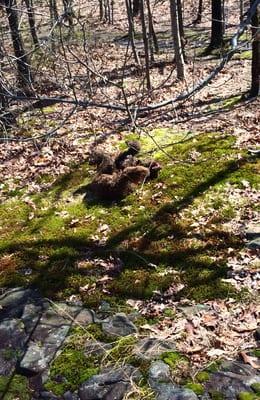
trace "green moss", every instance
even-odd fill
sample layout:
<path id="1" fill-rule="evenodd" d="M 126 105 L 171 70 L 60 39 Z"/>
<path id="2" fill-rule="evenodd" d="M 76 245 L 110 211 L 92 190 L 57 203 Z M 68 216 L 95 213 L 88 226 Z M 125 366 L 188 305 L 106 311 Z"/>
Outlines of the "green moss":
<path id="1" fill-rule="evenodd" d="M 212 400 L 224 400 L 225 398 L 223 394 L 221 392 L 213 390 L 214 391 L 211 391 L 209 392 Z"/>
<path id="2" fill-rule="evenodd" d="M 252 352 L 254 356 L 260 358 L 260 349 L 254 349 Z"/>
<path id="3" fill-rule="evenodd" d="M 29 400 L 31 399 L 31 395 L 28 383 L 28 381 L 25 377 L 18 375 L 11 376 L 13 377 L 0 376 L 0 396 L 4 395 L 4 399 L 7 400 L 12 400 L 16 399 L 23 400 Z"/>
<path id="4" fill-rule="evenodd" d="M 242 245 L 237 238 L 225 232 L 221 225 L 236 215 L 236 207 L 242 211 L 249 206 L 245 199 L 236 206 L 227 197 L 226 184 L 242 188 L 245 180 L 255 188 L 259 183 L 258 165 L 255 158 L 242 153 L 242 158 L 238 159 L 233 136 L 215 133 L 198 135 L 159 128 L 141 135 L 142 157 L 153 157 L 159 160 L 163 167 L 158 179 L 144 185 L 142 190 L 135 192 L 119 203 L 110 205 L 102 203 L 88 204 L 83 201 L 84 189 L 79 196 L 74 193 L 91 180 L 90 166 L 85 163 L 71 167 L 71 172 L 58 178 L 48 190 L 28 197 L 36 204 L 35 210 L 18 195 L 0 205 L 0 264 L 6 265 L 0 275 L 0 286 L 31 285 L 38 286 L 44 295 L 59 299 L 66 298 L 73 294 L 78 294 L 86 305 L 95 308 L 106 298 L 102 284 L 97 283 L 102 272 L 99 267 L 93 267 L 91 272 L 78 268 L 78 264 L 85 256 L 86 249 L 93 250 L 91 257 L 104 259 L 105 264 L 110 256 L 121 258 L 125 269 L 104 286 L 114 305 L 122 304 L 126 297 L 150 298 L 155 291 L 163 291 L 182 280 L 186 286 L 178 295 L 201 301 L 234 295 L 234 289 L 222 280 L 226 275 L 225 263 L 229 247 L 239 249 Z M 200 232 L 195 234 L 193 226 L 202 218 L 210 220 L 206 225 L 199 226 Z M 33 270 L 27 277 L 18 271 L 26 265 Z M 183 161 L 191 160 L 195 149 L 199 158 L 189 164 Z M 94 286 L 90 294 L 80 289 L 87 285 Z M 97 240 L 106 240 L 106 247 L 96 246 Z M 227 106 L 237 99 L 231 98 L 224 101 Z M 105 233 L 99 228 L 106 224 L 109 229 Z M 9 256 L 14 260 L 7 263 L 2 259 Z M 132 134 L 126 138 L 138 139 L 138 135 Z M 180 276 L 170 271 L 174 269 L 181 271 Z M 157 268 L 151 270 L 149 263 L 156 264 Z M 155 142 L 160 143 L 162 150 L 157 148 Z M 157 186 L 162 180 L 164 187 Z M 212 208 L 215 215 L 210 219 Z M 121 141 L 121 148 L 126 147 Z"/>
<path id="5" fill-rule="evenodd" d="M 170 308 L 167 308 L 163 310 L 163 313 L 165 317 L 172 318 L 175 316 L 175 312 L 174 310 Z"/>
<path id="6" fill-rule="evenodd" d="M 248 392 L 240 392 L 238 395 L 238 400 L 256 400 L 256 397 L 254 393 Z"/>
<path id="7" fill-rule="evenodd" d="M 187 383 L 185 386 L 186 388 L 191 389 L 194 393 L 198 395 L 202 395 L 204 392 L 205 391 L 203 385 L 199 383 Z"/>
<path id="8" fill-rule="evenodd" d="M 207 372 L 212 373 L 217 372 L 219 369 L 221 364 L 221 360 L 217 360 L 219 361 L 215 361 L 208 365 L 206 369 Z"/>
<path id="9" fill-rule="evenodd" d="M 134 271 L 130 270 L 126 270 L 121 274 L 119 278 L 115 279 L 110 285 L 110 289 L 112 293 L 117 294 L 123 297 L 144 298 L 150 298 L 155 290 L 160 290 L 164 291 L 169 287 L 172 282 L 176 281 L 176 275 L 168 275 L 162 276 L 155 272 L 151 272 L 143 270 Z"/>
<path id="10" fill-rule="evenodd" d="M 107 355 L 108 357 L 112 362 L 112 363 L 117 362 L 122 362 L 127 363 L 131 362 L 132 358 L 133 358 L 132 354 L 135 343 L 136 345 L 137 339 L 133 336 L 127 336 L 119 339 L 115 342 L 113 348 L 109 350 Z"/>
<path id="11" fill-rule="evenodd" d="M 255 383 L 251 385 L 251 387 L 254 391 L 255 392 L 258 394 L 260 394 L 260 383 Z"/>
<path id="12" fill-rule="evenodd" d="M 251 60 L 252 58 L 252 50 L 246 50 L 240 53 L 237 53 L 234 58 L 234 59 L 245 60 Z"/>
<path id="13" fill-rule="evenodd" d="M 173 352 L 169 351 L 169 352 L 163 352 L 160 358 L 173 369 L 175 369 L 179 364 L 188 363 L 188 359 L 184 356 L 177 352 Z"/>
<path id="14" fill-rule="evenodd" d="M 102 342 L 109 343 L 115 340 L 114 339 L 114 338 L 103 332 L 101 325 L 102 324 L 95 323 L 87 326 L 85 331 L 90 335 L 90 337 Z"/>
<path id="15" fill-rule="evenodd" d="M 70 390 L 74 391 L 79 385 L 91 377 L 99 372 L 98 360 L 94 357 L 86 357 L 82 351 L 71 349 L 73 348 L 68 347 L 56 358 L 51 366 L 50 373 L 50 377 L 45 386 L 46 390 L 51 390 L 54 394 L 59 395 L 63 394 L 65 391 Z M 64 382 L 58 384 L 56 377 L 58 376 L 63 378 Z"/>
<path id="16" fill-rule="evenodd" d="M 205 371 L 200 371 L 202 372 L 198 372 L 196 375 L 196 380 L 201 383 L 205 382 L 205 381 L 209 380 L 210 376 L 209 372 Z"/>

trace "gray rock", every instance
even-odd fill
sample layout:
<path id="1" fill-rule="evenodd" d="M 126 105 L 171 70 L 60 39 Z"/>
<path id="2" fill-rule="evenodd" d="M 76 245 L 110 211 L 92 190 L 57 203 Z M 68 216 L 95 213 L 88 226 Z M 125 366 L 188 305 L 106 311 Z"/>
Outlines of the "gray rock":
<path id="1" fill-rule="evenodd" d="M 27 337 L 24 331 L 24 328 L 19 319 L 4 319 L 0 324 L 0 375 L 8 376 L 12 373 L 16 365 L 18 360 L 22 357 Z"/>
<path id="2" fill-rule="evenodd" d="M 135 325 L 128 318 L 124 313 L 118 313 L 114 316 L 110 318 L 108 322 L 104 322 L 102 323 L 102 327 L 103 331 L 109 335 L 114 336 L 125 336 L 133 334 L 137 332 L 137 329 Z"/>
<path id="3" fill-rule="evenodd" d="M 41 317 L 42 312 L 43 310 L 43 306 L 32 303 L 28 304 L 25 304 L 23 309 L 23 313 L 21 317 L 21 319 L 23 322 L 25 327 L 25 331 L 29 334 L 35 328 Z"/>
<path id="4" fill-rule="evenodd" d="M 252 238 L 260 237 L 260 224 L 249 224 L 249 226 L 247 228 L 246 232 L 245 232 L 247 240 L 248 239 L 254 239 Z"/>
<path id="5" fill-rule="evenodd" d="M 140 359 L 145 360 L 150 360 L 162 354 L 163 352 L 176 350 L 176 346 L 174 342 L 170 340 L 161 340 L 154 338 L 145 338 L 138 341 L 133 350 L 133 352 L 134 356 Z"/>
<path id="6" fill-rule="evenodd" d="M 26 353 L 21 362 L 20 367 L 26 371 L 35 373 L 42 372 L 54 358 L 57 351 L 65 340 L 71 326 L 71 322 L 61 317 L 51 310 L 47 310 L 43 315 L 32 335 Z"/>
<path id="7" fill-rule="evenodd" d="M 20 318 L 23 312 L 24 306 L 28 303 L 35 303 L 40 302 L 40 298 L 38 292 L 34 290 L 21 288 L 16 288 L 7 291 L 2 295 L 0 297 L 0 320 L 7 318 Z"/>
<path id="8" fill-rule="evenodd" d="M 253 392 L 250 386 L 254 383 L 260 382 L 260 376 L 254 375 L 246 375 L 238 374 L 231 372 L 217 372 L 211 375 L 210 380 L 205 383 L 205 387 L 208 392 L 211 393 L 215 391 L 225 394 L 225 398 L 229 400 L 237 400 L 237 395 L 241 392 Z"/>
<path id="9" fill-rule="evenodd" d="M 40 393 L 40 400 L 58 400 L 59 398 L 59 397 L 55 395 L 51 392 L 47 391 L 43 391 L 41 392 Z"/>
<path id="10" fill-rule="evenodd" d="M 149 369 L 148 376 L 149 383 L 151 387 L 158 383 L 169 383 L 171 380 L 171 376 L 170 369 L 169 365 L 160 360 L 159 360 L 152 363 Z"/>
<path id="11" fill-rule="evenodd" d="M 250 249 L 255 250 L 260 248 L 260 237 L 258 237 L 253 240 L 247 243 L 246 246 Z"/>
<path id="12" fill-rule="evenodd" d="M 75 393 L 70 392 L 72 391 L 67 391 L 67 392 L 63 394 L 63 399 L 66 400 L 79 400 L 79 398 L 77 394 Z"/>
<path id="13" fill-rule="evenodd" d="M 94 313 L 91 311 L 82 307 L 82 306 L 68 304 L 63 302 L 59 302 L 61 303 L 55 303 L 51 305 L 51 306 L 56 313 L 57 314 L 68 320 L 78 323 L 85 326 L 94 322 Z"/>
<path id="14" fill-rule="evenodd" d="M 42 346 L 37 343 L 31 342 L 30 343 L 26 352 L 20 364 L 20 368 L 26 373 L 30 374 L 30 372 L 41 372 L 45 370 L 47 368 L 49 359 L 45 356 L 46 350 L 43 345 Z"/>
<path id="15" fill-rule="evenodd" d="M 221 364 L 220 369 L 221 371 L 234 373 L 235 374 L 249 376 L 254 376 L 255 374 L 255 369 L 249 365 L 236 361 L 225 361 Z"/>
<path id="16" fill-rule="evenodd" d="M 93 355 L 104 355 L 107 351 L 112 349 L 113 346 L 111 344 L 107 343 L 100 342 L 95 340 L 90 340 L 86 343 L 84 353 L 86 356 Z"/>
<path id="17" fill-rule="evenodd" d="M 22 318 L 28 328 L 37 322 L 36 328 L 34 330 L 25 355 L 22 360 L 20 366 L 24 371 L 36 373 L 43 372 L 48 366 L 55 356 L 57 351 L 64 341 L 72 324 L 76 322 L 82 325 L 87 325 L 93 321 L 92 313 L 90 311 L 78 306 L 70 306 L 65 303 L 49 304 L 51 303 L 45 301 L 43 304 L 43 311 L 40 316 L 37 315 L 38 311 L 38 308 L 32 304 L 26 305 Z"/>
<path id="18" fill-rule="evenodd" d="M 198 314 L 202 311 L 206 311 L 210 310 L 210 306 L 203 304 L 197 304 L 193 306 L 179 306 L 178 309 L 179 310 L 183 312 L 187 317 L 190 317 Z"/>
<path id="19" fill-rule="evenodd" d="M 200 400 L 212 400 L 212 397 L 207 393 L 202 394 L 204 395 L 200 395 Z"/>
<path id="20" fill-rule="evenodd" d="M 156 399 L 159 400 L 198 400 L 197 396 L 192 390 L 184 388 L 179 388 L 173 384 L 168 384 L 162 383 L 157 385 L 155 389 L 154 389 L 157 395 L 156 394 Z"/>
<path id="21" fill-rule="evenodd" d="M 104 371 L 103 373 L 93 376 L 80 386 L 78 393 L 81 400 L 97 400 L 101 399 L 112 400 L 119 400 L 123 399 L 125 395 L 131 388 L 131 381 L 138 381 L 141 377 L 141 373 L 132 366 L 126 365 L 121 368 L 114 370 Z"/>

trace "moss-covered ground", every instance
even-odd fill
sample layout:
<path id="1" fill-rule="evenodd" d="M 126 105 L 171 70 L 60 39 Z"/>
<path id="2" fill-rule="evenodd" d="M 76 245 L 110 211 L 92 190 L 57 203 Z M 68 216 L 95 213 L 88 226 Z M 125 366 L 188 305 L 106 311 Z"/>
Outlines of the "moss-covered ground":
<path id="1" fill-rule="evenodd" d="M 162 169 L 158 178 L 138 188 L 135 192 L 119 203 L 88 203 L 84 197 L 84 186 L 90 181 L 94 171 L 87 163 L 73 166 L 70 173 L 58 178 L 51 188 L 36 194 L 24 196 L 22 192 L 17 192 L 0 206 L 0 271 L 0 285 L 4 287 L 31 285 L 38 287 L 44 295 L 56 299 L 68 298 L 72 294 L 80 295 L 85 305 L 98 306 L 102 300 L 108 300 L 110 304 L 123 305 L 126 298 L 150 298 L 155 290 L 164 291 L 172 285 L 182 282 L 185 288 L 177 295 L 188 297 L 198 301 L 229 296 L 235 290 L 221 280 L 226 274 L 226 259 L 229 247 L 239 249 L 242 245 L 241 239 L 225 229 L 225 224 L 249 206 L 256 207 L 247 199 L 242 197 L 233 201 L 228 194 L 231 188 L 243 188 L 245 181 L 249 186 L 256 187 L 259 180 L 257 173 L 259 166 L 253 157 L 237 150 L 234 137 L 218 133 L 212 133 L 194 136 L 190 134 L 178 134 L 170 129 L 158 129 L 141 136 L 143 157 L 152 156 L 161 163 Z M 96 258 L 106 261 L 119 257 L 123 262 L 123 269 L 107 283 L 105 294 L 98 282 L 101 273 L 92 260 Z M 91 295 L 80 288 L 92 286 Z M 156 148 L 155 142 L 160 144 L 160 149 Z"/>

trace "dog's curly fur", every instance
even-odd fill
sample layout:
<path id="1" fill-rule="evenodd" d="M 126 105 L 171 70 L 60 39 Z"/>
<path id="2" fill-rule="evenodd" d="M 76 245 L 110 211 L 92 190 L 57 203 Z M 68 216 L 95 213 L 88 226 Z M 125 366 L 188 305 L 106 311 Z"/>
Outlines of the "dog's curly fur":
<path id="1" fill-rule="evenodd" d="M 97 198 L 105 200 L 117 200 L 121 199 L 131 193 L 134 189 L 137 184 L 145 181 L 145 180 L 149 174 L 149 168 L 141 166 L 136 166 L 132 167 L 127 167 L 121 172 L 116 172 L 110 175 L 106 174 L 98 174 L 91 183 L 87 187 L 88 191 Z"/>
<path id="2" fill-rule="evenodd" d="M 119 153 L 117 157 L 115 159 L 115 165 L 116 169 L 121 170 L 128 166 L 132 166 L 134 165 L 129 165 L 129 161 L 133 160 L 135 155 L 139 153 L 141 148 L 140 143 L 137 141 L 127 141 L 128 149 L 124 151 Z"/>

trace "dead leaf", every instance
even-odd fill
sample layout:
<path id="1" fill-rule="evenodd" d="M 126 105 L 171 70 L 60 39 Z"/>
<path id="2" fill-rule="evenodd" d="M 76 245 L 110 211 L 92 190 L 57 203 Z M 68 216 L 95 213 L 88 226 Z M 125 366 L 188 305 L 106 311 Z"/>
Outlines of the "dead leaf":
<path id="1" fill-rule="evenodd" d="M 242 358 L 244 362 L 245 363 L 250 365 L 255 369 L 260 369 L 260 364 L 257 359 L 258 358 L 254 357 L 248 355 L 244 352 L 243 351 L 238 354 L 242 357 Z"/>

